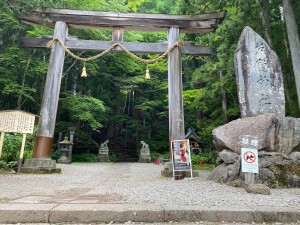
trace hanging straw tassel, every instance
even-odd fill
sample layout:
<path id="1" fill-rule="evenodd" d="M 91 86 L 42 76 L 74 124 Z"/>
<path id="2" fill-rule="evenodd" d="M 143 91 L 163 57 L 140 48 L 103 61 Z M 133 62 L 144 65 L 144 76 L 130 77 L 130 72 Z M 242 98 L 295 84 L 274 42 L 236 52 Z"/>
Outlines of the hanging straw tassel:
<path id="1" fill-rule="evenodd" d="M 86 78 L 87 77 L 86 66 L 85 68 L 85 64 L 84 62 L 84 67 L 83 67 L 81 76 L 82 78 Z"/>
<path id="2" fill-rule="evenodd" d="M 148 67 L 148 65 L 147 65 L 145 77 L 145 80 L 150 80 L 150 75 Z"/>

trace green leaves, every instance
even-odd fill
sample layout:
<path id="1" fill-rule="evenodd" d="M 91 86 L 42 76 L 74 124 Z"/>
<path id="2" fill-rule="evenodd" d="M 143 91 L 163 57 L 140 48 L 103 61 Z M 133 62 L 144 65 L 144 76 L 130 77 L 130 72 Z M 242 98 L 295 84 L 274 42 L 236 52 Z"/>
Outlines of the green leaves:
<path id="1" fill-rule="evenodd" d="M 60 102 L 63 109 L 62 110 L 66 111 L 69 115 L 71 120 L 76 124 L 77 121 L 80 121 L 82 126 L 87 125 L 93 130 L 97 130 L 101 128 L 103 124 L 101 123 L 105 121 L 105 114 L 107 110 L 101 100 L 94 98 L 90 96 L 86 96 L 74 95 L 69 93 L 65 93 L 66 97 L 62 98 L 61 98 Z"/>

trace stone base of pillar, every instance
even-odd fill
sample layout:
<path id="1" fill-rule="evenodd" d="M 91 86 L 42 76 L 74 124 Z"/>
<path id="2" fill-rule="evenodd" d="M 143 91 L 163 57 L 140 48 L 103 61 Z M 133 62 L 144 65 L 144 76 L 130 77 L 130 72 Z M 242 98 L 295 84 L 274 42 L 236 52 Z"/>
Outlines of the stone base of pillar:
<path id="1" fill-rule="evenodd" d="M 22 167 L 21 172 L 24 173 L 60 173 L 61 171 L 61 169 L 60 168 L 56 168 L 56 161 L 51 159 L 33 158 L 29 159 L 26 159 L 23 166 Z"/>

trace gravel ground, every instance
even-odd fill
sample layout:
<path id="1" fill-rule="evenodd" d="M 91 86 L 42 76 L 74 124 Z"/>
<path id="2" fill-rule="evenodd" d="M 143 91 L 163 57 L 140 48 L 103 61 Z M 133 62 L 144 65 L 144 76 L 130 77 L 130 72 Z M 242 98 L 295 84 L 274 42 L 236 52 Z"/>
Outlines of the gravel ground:
<path id="1" fill-rule="evenodd" d="M 231 187 L 206 180 L 208 173 L 202 171 L 199 176 L 193 180 L 188 179 L 176 181 L 168 178 L 164 178 L 160 176 L 160 172 L 164 167 L 151 164 L 129 163 L 86 163 L 78 164 L 74 163 L 70 165 L 59 164 L 58 167 L 64 171 L 60 174 L 43 175 L 39 174 L 0 174 L 0 203 L 12 201 L 29 196 L 40 196 L 40 202 L 43 202 L 43 196 L 49 196 L 53 195 L 58 196 L 58 200 L 67 199 L 73 200 L 82 196 L 99 196 L 105 194 L 115 196 L 119 196 L 118 203 L 143 204 L 178 205 L 228 206 L 269 206 L 297 208 L 300 210 L 300 188 L 290 189 L 271 189 L 271 195 L 257 195 L 247 193 L 244 189 Z"/>

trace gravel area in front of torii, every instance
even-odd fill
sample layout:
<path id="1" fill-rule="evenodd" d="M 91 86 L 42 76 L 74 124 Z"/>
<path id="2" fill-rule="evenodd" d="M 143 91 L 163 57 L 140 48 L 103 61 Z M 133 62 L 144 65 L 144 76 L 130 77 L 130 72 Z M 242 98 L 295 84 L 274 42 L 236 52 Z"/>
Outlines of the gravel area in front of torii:
<path id="1" fill-rule="evenodd" d="M 23 174 L 19 175 L 13 174 L 0 174 L 0 201 L 12 202 L 17 201 L 23 198 L 26 203 L 26 197 L 31 196 L 40 196 L 40 201 L 42 204 L 44 200 L 41 196 L 53 196 L 59 193 L 69 193 L 60 195 L 57 201 L 62 201 L 65 195 L 65 202 L 69 201 L 71 202 L 84 196 L 89 197 L 85 199 L 87 204 L 92 197 L 109 195 L 114 196 L 118 196 L 116 203 L 139 204 L 176 205 L 225 206 L 266 206 L 300 208 L 300 188 L 288 189 L 271 189 L 271 195 L 259 195 L 247 193 L 243 188 L 236 188 L 206 180 L 208 172 L 200 172 L 200 176 L 192 180 L 188 179 L 184 180 L 174 180 L 170 178 L 161 177 L 160 173 L 164 166 L 150 163 L 74 163 L 69 165 L 58 164 L 57 167 L 62 169 L 62 174 Z"/>

